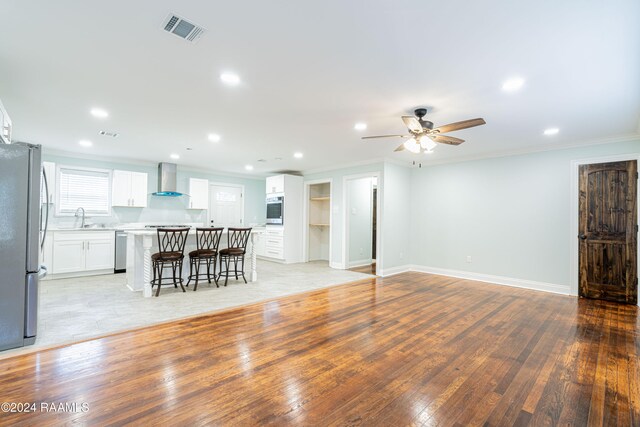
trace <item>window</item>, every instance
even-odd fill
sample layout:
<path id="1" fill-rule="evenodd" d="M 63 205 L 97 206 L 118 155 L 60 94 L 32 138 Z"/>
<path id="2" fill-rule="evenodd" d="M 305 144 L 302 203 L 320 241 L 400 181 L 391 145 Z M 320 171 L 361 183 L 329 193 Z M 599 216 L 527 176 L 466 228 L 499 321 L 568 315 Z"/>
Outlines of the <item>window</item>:
<path id="1" fill-rule="evenodd" d="M 79 207 L 84 208 L 87 216 L 106 216 L 111 214 L 111 202 L 110 198 L 111 190 L 111 170 L 94 169 L 66 166 L 58 166 L 56 174 L 56 215 L 73 215 Z"/>
<path id="2" fill-rule="evenodd" d="M 236 200 L 236 195 L 232 193 L 221 191 L 217 192 L 216 193 L 216 199 L 217 201 L 228 202 L 235 202 Z"/>

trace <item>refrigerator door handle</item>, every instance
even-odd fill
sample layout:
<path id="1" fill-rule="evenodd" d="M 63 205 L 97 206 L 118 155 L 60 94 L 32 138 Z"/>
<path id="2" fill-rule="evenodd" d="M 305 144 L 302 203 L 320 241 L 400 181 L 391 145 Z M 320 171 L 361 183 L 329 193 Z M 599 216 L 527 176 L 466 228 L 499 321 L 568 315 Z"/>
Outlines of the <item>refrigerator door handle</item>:
<path id="1" fill-rule="evenodd" d="M 41 147 L 28 145 L 27 195 L 26 226 L 26 272 L 37 272 L 40 264 L 41 238 L 40 234 L 41 214 L 40 204 L 42 195 L 41 194 L 42 169 L 41 154 Z"/>
<path id="2" fill-rule="evenodd" d="M 41 263 L 40 268 L 38 274 L 38 278 L 41 279 L 45 278 L 47 276 L 48 272 L 48 270 L 46 266 L 42 264 Z"/>
<path id="3" fill-rule="evenodd" d="M 45 169 L 43 167 L 42 171 L 43 175 L 43 180 L 45 188 L 46 200 L 45 204 L 46 206 L 46 212 L 44 228 L 41 243 L 41 249 L 43 252 L 48 229 L 49 211 L 50 207 L 49 200 L 49 192 L 48 181 Z M 45 273 L 46 275 L 46 268 Z"/>
<path id="4" fill-rule="evenodd" d="M 39 280 L 38 277 L 39 273 L 28 273 L 26 279 L 26 284 L 24 316 L 24 337 L 35 337 L 37 330 L 38 295 L 38 284 Z"/>

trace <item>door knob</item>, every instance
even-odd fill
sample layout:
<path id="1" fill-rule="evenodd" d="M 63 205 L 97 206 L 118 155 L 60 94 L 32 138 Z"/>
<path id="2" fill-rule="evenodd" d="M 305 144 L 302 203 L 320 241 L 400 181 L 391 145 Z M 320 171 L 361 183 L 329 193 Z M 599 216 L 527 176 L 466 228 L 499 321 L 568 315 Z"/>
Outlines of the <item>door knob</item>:
<path id="1" fill-rule="evenodd" d="M 579 233 L 578 238 L 582 240 L 586 240 L 587 238 L 588 237 L 584 234 L 580 234 Z"/>

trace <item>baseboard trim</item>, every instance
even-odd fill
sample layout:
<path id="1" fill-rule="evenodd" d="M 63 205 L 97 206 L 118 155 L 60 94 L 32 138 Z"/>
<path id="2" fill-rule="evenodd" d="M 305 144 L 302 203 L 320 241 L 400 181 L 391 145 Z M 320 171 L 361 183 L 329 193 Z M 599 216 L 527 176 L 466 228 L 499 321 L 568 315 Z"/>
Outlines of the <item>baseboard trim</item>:
<path id="1" fill-rule="evenodd" d="M 566 295 L 570 295 L 570 290 L 568 285 L 562 285 L 508 277 L 491 275 L 480 273 L 446 269 L 434 267 L 415 265 L 411 265 L 406 271 L 412 271 L 458 278 L 483 282 L 501 285 L 547 292 Z M 405 269 L 407 266 L 403 266 Z"/>
<path id="2" fill-rule="evenodd" d="M 342 270 L 346 269 L 344 265 L 340 262 L 330 262 L 330 268 L 336 269 L 340 269 Z"/>
<path id="3" fill-rule="evenodd" d="M 101 275 L 110 275 L 114 274 L 114 269 L 104 269 L 102 270 L 85 271 L 68 273 L 48 274 L 45 278 L 45 280 L 50 280 L 63 279 L 85 277 Z"/>
<path id="4" fill-rule="evenodd" d="M 358 260 L 349 262 L 349 268 L 353 268 L 370 265 L 374 262 L 370 259 L 361 259 L 363 260 Z"/>
<path id="5" fill-rule="evenodd" d="M 403 265 L 401 266 L 393 267 L 385 269 L 381 269 L 379 270 L 380 276 L 385 277 L 392 276 L 394 275 L 403 273 L 413 271 L 412 268 L 414 266 L 408 265 Z"/>

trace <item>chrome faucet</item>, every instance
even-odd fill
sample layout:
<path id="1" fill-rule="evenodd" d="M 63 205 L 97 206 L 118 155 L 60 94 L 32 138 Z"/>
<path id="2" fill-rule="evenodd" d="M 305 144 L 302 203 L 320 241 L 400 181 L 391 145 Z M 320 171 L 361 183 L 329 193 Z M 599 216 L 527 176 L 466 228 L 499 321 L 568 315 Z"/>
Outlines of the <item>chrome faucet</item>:
<path id="1" fill-rule="evenodd" d="M 82 220 L 81 224 L 81 228 L 84 228 L 85 226 L 85 221 L 86 213 L 84 208 L 82 207 L 78 207 L 75 213 L 75 217 L 77 218 L 79 217 L 79 213 L 81 210 L 81 216 Z"/>

